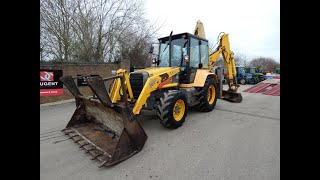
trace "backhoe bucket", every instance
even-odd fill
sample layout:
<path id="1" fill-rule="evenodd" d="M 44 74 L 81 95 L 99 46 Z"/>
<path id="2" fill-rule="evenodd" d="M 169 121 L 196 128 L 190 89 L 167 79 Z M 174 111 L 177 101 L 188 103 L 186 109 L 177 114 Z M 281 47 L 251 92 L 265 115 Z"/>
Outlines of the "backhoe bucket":
<path id="1" fill-rule="evenodd" d="M 223 90 L 222 93 L 222 99 L 232 102 L 238 103 L 242 102 L 242 95 L 240 93 L 230 92 L 232 91 Z"/>
<path id="2" fill-rule="evenodd" d="M 102 162 L 99 167 L 106 166 L 110 166 L 116 164 L 129 158 L 140 151 L 143 147 L 147 139 L 147 135 L 128 106 L 127 102 L 123 104 L 117 103 L 112 104 L 109 96 L 104 84 L 104 80 L 100 77 L 93 77 L 88 79 L 87 83 L 94 94 L 98 98 L 84 97 L 80 92 L 71 76 L 67 76 L 59 78 L 75 97 L 76 101 L 76 109 L 71 119 L 64 130 L 61 130 L 77 143 L 86 150 L 85 153 L 89 153 L 93 155 L 91 160 L 96 159 Z M 113 77 L 117 79 L 121 77 Z"/>

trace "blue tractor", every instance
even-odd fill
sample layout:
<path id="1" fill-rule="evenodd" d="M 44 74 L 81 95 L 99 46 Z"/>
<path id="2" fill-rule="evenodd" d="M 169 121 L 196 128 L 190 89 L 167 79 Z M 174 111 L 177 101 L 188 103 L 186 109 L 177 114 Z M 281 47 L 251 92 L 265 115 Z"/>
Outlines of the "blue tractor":
<path id="1" fill-rule="evenodd" d="M 243 85 L 246 84 L 255 84 L 255 80 L 252 75 L 251 73 L 246 73 L 245 68 L 244 66 L 236 66 L 237 75 L 236 76 L 238 83 Z M 224 67 L 223 66 L 222 71 L 223 73 L 225 78 L 223 79 L 227 80 L 229 78 L 225 77 L 227 76 L 226 68 Z M 223 83 L 226 84 L 226 82 Z"/>

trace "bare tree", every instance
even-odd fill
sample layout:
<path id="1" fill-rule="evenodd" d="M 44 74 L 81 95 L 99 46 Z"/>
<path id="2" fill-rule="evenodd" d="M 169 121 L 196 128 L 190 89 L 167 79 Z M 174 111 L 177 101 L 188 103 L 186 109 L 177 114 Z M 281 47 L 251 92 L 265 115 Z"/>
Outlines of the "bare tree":
<path id="1" fill-rule="evenodd" d="M 249 62 L 247 56 L 244 55 L 240 53 L 236 53 L 238 54 L 234 55 L 234 59 L 236 67 L 237 66 L 248 66 L 249 64 Z M 225 63 L 221 55 L 220 56 L 215 64 L 215 66 L 225 66 Z"/>
<path id="2" fill-rule="evenodd" d="M 40 22 L 41 26 L 40 26 L 42 33 L 40 34 L 41 38 L 43 44 L 46 44 L 46 46 L 42 47 L 42 51 L 52 54 L 53 58 L 59 61 L 69 61 L 70 56 L 72 49 L 72 40 L 71 23 L 72 13 L 74 10 L 74 5 L 73 1 L 59 0 L 42 0 L 40 7 Z"/>
<path id="3" fill-rule="evenodd" d="M 41 31 L 40 38 L 40 59 L 63 61 L 94 62 L 113 62 L 125 58 L 143 59 L 146 47 L 153 37 L 158 28 L 153 24 L 146 20 L 143 10 L 143 0 L 93 0 L 89 1 L 85 0 L 41 0 L 41 4 L 40 27 Z M 124 56 L 125 53 L 129 53 L 128 57 Z M 141 57 L 137 58 L 140 53 Z"/>
<path id="4" fill-rule="evenodd" d="M 234 57 L 235 61 L 235 65 L 238 66 L 247 66 L 249 64 L 247 56 L 243 54 L 239 53 L 237 53 Z"/>
<path id="5" fill-rule="evenodd" d="M 276 68 L 280 67 L 280 63 L 279 63 L 272 58 L 266 57 L 261 57 L 253 59 L 250 63 L 251 66 L 256 67 L 258 71 L 262 72 L 265 71 L 269 71 L 274 72 Z"/>
<path id="6" fill-rule="evenodd" d="M 152 61 L 152 56 L 148 53 L 150 49 L 150 47 L 152 43 L 157 37 L 157 33 L 159 29 L 163 26 L 163 22 L 159 27 L 156 22 L 148 26 L 149 23 L 148 20 L 144 20 L 146 21 L 140 21 L 139 25 L 135 25 L 132 33 L 128 32 L 124 33 L 125 34 L 129 34 L 129 36 L 122 36 L 120 39 L 119 44 L 121 48 L 119 48 L 118 55 L 119 59 L 130 62 L 131 66 L 136 67 L 147 67 L 151 65 Z M 145 29 L 142 32 L 141 29 Z M 129 30 L 132 31 L 132 29 Z"/>

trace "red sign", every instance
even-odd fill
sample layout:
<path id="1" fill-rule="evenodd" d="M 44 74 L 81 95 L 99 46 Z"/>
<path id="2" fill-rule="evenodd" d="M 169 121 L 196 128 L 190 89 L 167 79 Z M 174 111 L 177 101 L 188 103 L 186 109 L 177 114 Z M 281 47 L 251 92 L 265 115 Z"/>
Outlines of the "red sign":
<path id="1" fill-rule="evenodd" d="M 44 71 L 40 71 L 40 81 L 54 81 L 54 76 L 53 72 Z"/>
<path id="2" fill-rule="evenodd" d="M 63 85 L 59 78 L 62 76 L 62 70 L 41 70 L 40 68 L 40 96 L 54 96 L 63 94 Z"/>
<path id="3" fill-rule="evenodd" d="M 62 95 L 63 93 L 63 89 L 40 89 L 40 96 L 49 96 Z"/>

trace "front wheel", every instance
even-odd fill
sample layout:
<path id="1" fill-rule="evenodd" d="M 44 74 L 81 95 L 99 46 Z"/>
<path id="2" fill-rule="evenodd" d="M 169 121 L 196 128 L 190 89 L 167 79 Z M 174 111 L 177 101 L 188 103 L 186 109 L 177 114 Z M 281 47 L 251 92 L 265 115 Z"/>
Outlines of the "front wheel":
<path id="1" fill-rule="evenodd" d="M 186 97 L 181 91 L 173 90 L 169 90 L 168 92 L 164 92 L 162 98 L 161 96 L 160 101 L 157 109 L 158 111 L 158 115 L 161 124 L 168 128 L 177 128 L 181 126 L 184 122 L 187 115 L 187 101 Z"/>

